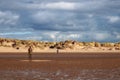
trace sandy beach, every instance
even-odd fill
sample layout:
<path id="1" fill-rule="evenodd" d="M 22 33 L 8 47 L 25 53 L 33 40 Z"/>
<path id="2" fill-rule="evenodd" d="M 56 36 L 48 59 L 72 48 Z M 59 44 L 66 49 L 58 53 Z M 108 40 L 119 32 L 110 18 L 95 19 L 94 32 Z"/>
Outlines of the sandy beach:
<path id="1" fill-rule="evenodd" d="M 109 50 L 109 48 L 105 48 L 104 46 L 102 50 L 101 48 L 99 49 L 99 48 L 95 48 L 94 46 L 93 48 L 83 49 L 81 47 L 80 49 L 59 49 L 59 52 L 61 52 L 61 53 L 71 53 L 71 52 L 74 53 L 74 52 L 80 52 L 81 54 L 83 51 L 84 53 L 90 53 L 90 52 L 93 52 L 96 53 L 96 52 L 99 53 L 100 52 L 101 53 L 101 52 L 106 52 L 106 53 L 109 53 L 109 52 L 114 52 L 114 53 L 117 53 L 120 52 L 120 50 Z M 6 52 L 10 52 L 10 53 L 27 53 L 28 52 L 28 48 L 21 47 L 20 49 L 12 48 L 12 47 L 0 47 L 0 52 L 6 53 Z M 46 52 L 49 52 L 49 53 L 56 53 L 57 52 L 57 49 L 49 49 L 49 48 L 43 49 L 43 50 L 36 48 L 33 49 L 33 53 L 36 53 L 37 52 L 37 53 L 46 53 Z M 104 49 L 104 50 L 103 50 Z"/>
<path id="2" fill-rule="evenodd" d="M 31 41 L 19 40 L 5 39 L 1 39 L 0 48 L 0 80 L 119 80 L 120 78 L 120 44 L 118 43 L 109 43 L 89 42 L 82 42 L 72 41 L 56 42 L 58 43 L 50 42 L 41 42 Z M 31 51 L 29 55 L 28 54 L 30 48 L 32 49 L 32 53 Z M 28 56 L 31 54 L 31 57 Z"/>
<path id="3" fill-rule="evenodd" d="M 0 79 L 3 80 L 118 80 L 120 79 L 119 75 L 120 76 L 120 55 L 119 53 L 109 53 L 111 54 L 102 53 L 101 55 L 99 54 L 94 53 L 88 54 L 82 53 L 84 54 L 74 53 L 73 53 L 69 55 L 64 53 L 62 54 L 52 54 L 48 53 L 44 54 L 34 53 L 33 56 L 32 60 L 29 60 L 27 54 L 23 54 L 19 53 L 18 54 L 14 53 L 9 53 L 3 54 L 5 53 L 0 53 Z"/>

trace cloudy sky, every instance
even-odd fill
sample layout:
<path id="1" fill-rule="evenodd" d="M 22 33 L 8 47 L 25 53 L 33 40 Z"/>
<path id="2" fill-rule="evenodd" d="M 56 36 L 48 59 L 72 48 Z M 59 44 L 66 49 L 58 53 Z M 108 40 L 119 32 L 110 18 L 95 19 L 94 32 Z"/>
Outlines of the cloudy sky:
<path id="1" fill-rule="evenodd" d="M 74 40 L 83 41 L 97 41 L 104 42 L 109 41 L 113 42 L 120 41 L 120 0 L 0 0 L 0 37 L 9 38 L 25 39 L 29 39 L 47 41 L 58 41 L 70 39 Z"/>

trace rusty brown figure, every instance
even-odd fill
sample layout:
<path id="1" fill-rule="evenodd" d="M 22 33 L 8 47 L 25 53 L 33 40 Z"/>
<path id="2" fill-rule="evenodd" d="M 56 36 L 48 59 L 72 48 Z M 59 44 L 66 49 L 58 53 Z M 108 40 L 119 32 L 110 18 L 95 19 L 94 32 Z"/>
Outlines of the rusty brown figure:
<path id="1" fill-rule="evenodd" d="M 57 55 L 59 53 L 59 49 L 57 47 Z"/>
<path id="2" fill-rule="evenodd" d="M 33 50 L 32 46 L 29 46 L 28 51 L 28 57 L 30 61 L 32 58 L 32 54 Z"/>

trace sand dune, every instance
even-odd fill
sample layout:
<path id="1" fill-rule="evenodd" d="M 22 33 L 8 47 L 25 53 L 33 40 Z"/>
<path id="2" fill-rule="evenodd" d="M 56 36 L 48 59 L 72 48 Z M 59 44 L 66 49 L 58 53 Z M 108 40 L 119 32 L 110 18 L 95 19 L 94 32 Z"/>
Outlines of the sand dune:
<path id="1" fill-rule="evenodd" d="M 28 52 L 28 48 L 31 46 L 33 50 L 33 52 L 56 52 L 58 48 L 59 50 L 59 52 L 120 52 L 120 42 L 112 43 L 108 42 L 104 43 L 94 42 L 81 42 L 70 40 L 63 41 L 59 42 L 43 42 L 39 41 L 25 40 L 8 39 L 1 38 L 0 39 L 0 52 Z"/>

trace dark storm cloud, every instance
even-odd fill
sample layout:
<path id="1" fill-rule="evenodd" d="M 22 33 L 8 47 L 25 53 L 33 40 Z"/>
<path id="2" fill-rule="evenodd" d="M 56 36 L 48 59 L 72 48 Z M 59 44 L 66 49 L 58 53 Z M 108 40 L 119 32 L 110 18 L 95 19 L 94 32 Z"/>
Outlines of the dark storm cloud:
<path id="1" fill-rule="evenodd" d="M 0 0 L 0 37 L 7 37 L 25 39 L 33 39 L 50 41 L 54 41 L 57 37 L 59 40 L 72 39 L 84 41 L 120 41 L 120 30 L 119 32 L 120 26 L 120 1 L 118 0 Z"/>

